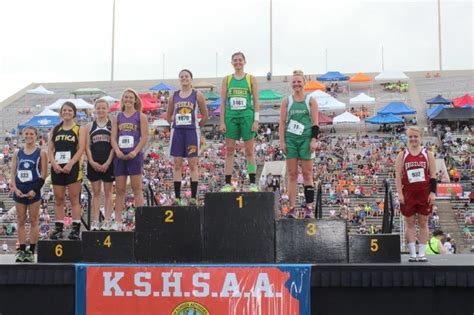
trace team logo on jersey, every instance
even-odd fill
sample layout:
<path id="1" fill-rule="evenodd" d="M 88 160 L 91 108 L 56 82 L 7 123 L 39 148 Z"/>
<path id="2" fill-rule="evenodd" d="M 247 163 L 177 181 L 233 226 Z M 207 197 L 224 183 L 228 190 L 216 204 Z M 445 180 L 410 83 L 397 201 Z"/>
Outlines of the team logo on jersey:
<path id="1" fill-rule="evenodd" d="M 27 162 L 26 162 L 23 164 L 24 168 L 29 168 L 30 164 Z"/>
<path id="2" fill-rule="evenodd" d="M 173 310 L 172 315 L 186 315 L 190 314 L 195 315 L 210 315 L 210 312 L 202 305 L 198 303 L 194 302 L 184 302 L 179 305 Z"/>
<path id="3" fill-rule="evenodd" d="M 187 147 L 188 155 L 188 156 L 194 154 L 198 153 L 197 152 L 197 146 L 195 145 L 190 145 Z"/>

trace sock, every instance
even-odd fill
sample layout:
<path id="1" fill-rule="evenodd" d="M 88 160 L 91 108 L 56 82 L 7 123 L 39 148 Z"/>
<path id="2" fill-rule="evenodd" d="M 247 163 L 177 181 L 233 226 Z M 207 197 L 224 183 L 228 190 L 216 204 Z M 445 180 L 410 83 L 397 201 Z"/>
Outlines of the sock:
<path id="1" fill-rule="evenodd" d="M 19 248 L 21 251 L 25 251 L 26 249 L 26 244 L 20 244 Z"/>
<path id="2" fill-rule="evenodd" d="M 231 183 L 232 175 L 225 175 L 225 183 L 229 185 L 231 185 Z"/>
<path id="3" fill-rule="evenodd" d="M 256 174 L 254 173 L 250 173 L 249 175 L 249 179 L 251 184 L 255 184 L 256 182 Z"/>
<path id="4" fill-rule="evenodd" d="M 199 181 L 191 181 L 191 197 L 195 199 L 197 198 L 198 182 Z"/>
<path id="5" fill-rule="evenodd" d="M 29 249 L 34 255 L 35 251 L 36 244 L 30 244 Z"/>
<path id="6" fill-rule="evenodd" d="M 410 257 L 416 257 L 416 249 L 415 244 L 413 241 L 412 243 L 408 243 L 407 246 L 409 250 L 409 253 Z"/>
<path id="7" fill-rule="evenodd" d="M 426 244 L 419 244 L 418 247 L 419 257 L 421 257 L 425 256 L 425 254 Z"/>
<path id="8" fill-rule="evenodd" d="M 181 182 L 182 181 L 174 181 L 174 186 L 175 198 L 178 199 L 180 198 Z"/>
<path id="9" fill-rule="evenodd" d="M 306 204 L 310 204 L 314 202 L 314 190 L 313 186 L 311 186 L 307 185 L 309 186 L 304 186 L 304 192 L 305 200 Z"/>

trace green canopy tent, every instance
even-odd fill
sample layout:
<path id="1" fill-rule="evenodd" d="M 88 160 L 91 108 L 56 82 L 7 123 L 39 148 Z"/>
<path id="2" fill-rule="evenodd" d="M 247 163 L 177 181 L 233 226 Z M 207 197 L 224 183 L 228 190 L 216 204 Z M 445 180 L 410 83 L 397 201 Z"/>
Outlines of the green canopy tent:
<path id="1" fill-rule="evenodd" d="M 100 89 L 96 88 L 81 88 L 70 92 L 76 98 L 78 97 L 76 96 L 91 95 L 106 95 L 106 92 Z"/>
<path id="2" fill-rule="evenodd" d="M 218 99 L 219 99 L 219 95 L 216 93 L 212 91 L 206 91 L 204 92 L 203 93 L 203 94 L 206 100 L 210 101 L 214 101 Z"/>
<path id="3" fill-rule="evenodd" d="M 279 93 L 272 90 L 260 90 L 259 93 L 259 100 L 262 101 L 278 101 L 282 99 L 283 97 L 283 95 Z"/>

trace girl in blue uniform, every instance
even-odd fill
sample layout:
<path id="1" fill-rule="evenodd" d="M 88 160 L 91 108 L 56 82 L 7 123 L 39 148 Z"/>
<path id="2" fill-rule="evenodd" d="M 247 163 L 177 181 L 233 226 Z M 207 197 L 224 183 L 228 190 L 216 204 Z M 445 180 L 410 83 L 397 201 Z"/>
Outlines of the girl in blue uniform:
<path id="1" fill-rule="evenodd" d="M 25 145 L 14 153 L 12 164 L 11 188 L 13 192 L 13 198 L 16 203 L 16 207 L 18 227 L 18 241 L 20 245 L 20 249 L 17 253 L 16 258 L 16 262 L 34 262 L 34 253 L 38 238 L 39 232 L 38 222 L 41 197 L 41 188 L 47 175 L 47 153 L 43 151 L 36 145 L 37 133 L 36 128 L 31 127 L 27 127 L 22 131 L 25 141 Z M 28 209 L 29 213 L 30 225 L 29 250 L 26 249 L 26 235 L 25 226 Z"/>

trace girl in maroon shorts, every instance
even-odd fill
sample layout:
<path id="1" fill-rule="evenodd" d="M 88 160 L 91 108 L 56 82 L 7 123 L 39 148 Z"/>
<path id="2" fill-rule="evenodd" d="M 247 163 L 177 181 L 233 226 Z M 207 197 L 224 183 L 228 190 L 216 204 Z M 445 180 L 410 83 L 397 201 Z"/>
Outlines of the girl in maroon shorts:
<path id="1" fill-rule="evenodd" d="M 426 262 L 425 251 L 426 244 L 429 236 L 428 223 L 428 217 L 430 214 L 435 200 L 436 186 L 436 166 L 433 154 L 425 148 L 421 146 L 422 140 L 422 135 L 421 131 L 418 127 L 412 126 L 407 129 L 407 148 L 398 154 L 396 162 L 396 186 L 399 197 L 400 205 L 400 209 L 405 218 L 407 244 L 410 256 L 409 262 Z M 416 214 L 418 214 L 418 220 L 419 232 L 418 239 L 419 245 L 417 258 L 415 245 L 416 239 Z"/>

